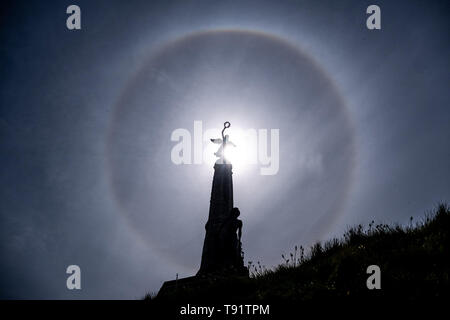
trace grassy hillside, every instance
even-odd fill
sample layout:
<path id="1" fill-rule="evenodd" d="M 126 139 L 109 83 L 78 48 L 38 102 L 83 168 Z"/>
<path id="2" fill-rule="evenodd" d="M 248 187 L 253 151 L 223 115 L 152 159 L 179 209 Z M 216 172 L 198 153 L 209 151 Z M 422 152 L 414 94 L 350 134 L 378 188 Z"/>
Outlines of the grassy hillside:
<path id="1" fill-rule="evenodd" d="M 272 270 L 266 270 L 257 263 L 251 265 L 251 278 L 225 277 L 219 276 L 203 280 L 201 285 L 180 287 L 175 291 L 152 299 L 154 301 L 220 302 L 226 301 L 243 302 L 272 302 L 276 301 L 299 302 L 323 301 L 331 299 L 358 300 L 370 298 L 389 301 L 393 299 L 412 300 L 427 298 L 442 298 L 449 295 L 449 244 L 450 208 L 443 204 L 424 217 L 423 221 L 413 224 L 412 219 L 407 227 L 369 224 L 366 228 L 360 225 L 347 231 L 341 239 L 334 239 L 322 245 L 317 243 L 305 254 L 303 248 L 294 248 L 293 252 L 287 256 L 283 256 L 285 262 Z M 369 276 L 366 272 L 368 265 L 378 265 L 381 270 L 381 290 L 367 290 L 366 281 Z"/>

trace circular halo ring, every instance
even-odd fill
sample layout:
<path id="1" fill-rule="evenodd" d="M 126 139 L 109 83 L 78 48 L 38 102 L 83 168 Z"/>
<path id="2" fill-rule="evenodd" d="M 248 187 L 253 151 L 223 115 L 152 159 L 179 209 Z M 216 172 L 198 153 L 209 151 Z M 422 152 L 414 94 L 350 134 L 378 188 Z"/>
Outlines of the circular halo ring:
<path id="1" fill-rule="evenodd" d="M 353 137 L 355 134 L 355 129 L 346 104 L 332 77 L 320 66 L 312 56 L 305 52 L 294 43 L 282 36 L 263 31 L 247 29 L 213 29 L 209 30 L 201 30 L 185 34 L 162 43 L 157 47 L 151 50 L 149 56 L 144 62 L 141 67 L 127 82 L 117 100 L 113 109 L 107 136 L 107 149 L 108 154 L 113 142 L 113 134 L 115 126 L 119 119 L 118 114 L 127 93 L 133 86 L 136 80 L 139 79 L 146 66 L 154 59 L 159 56 L 164 54 L 168 50 L 173 49 L 177 44 L 194 39 L 199 36 L 219 33 L 239 33 L 259 36 L 273 41 L 278 44 L 286 46 L 295 51 L 298 55 L 308 59 L 311 63 L 331 85 L 333 89 L 337 94 L 340 101 L 339 105 L 343 106 L 343 110 L 346 117 Z M 326 225 L 320 232 L 320 237 L 331 230 L 331 228 L 342 215 L 352 185 L 354 174 L 354 170 L 352 169 L 349 174 L 348 182 L 343 187 L 345 191 L 343 198 L 336 206 L 334 214 L 329 215 Z M 108 175 L 110 192 L 121 213 L 125 209 L 116 195 L 116 187 L 113 182 L 113 166 L 110 157 L 107 157 L 105 165 Z M 177 265 L 177 267 L 185 267 L 178 264 L 175 258 L 168 256 L 156 248 L 153 244 L 142 237 L 138 236 L 137 238 L 156 252 L 157 256 Z M 352 141 L 351 169 L 356 167 L 356 149 Z M 135 231 L 140 236 L 140 233 L 127 218 L 125 213 L 123 214 L 129 228 Z"/>

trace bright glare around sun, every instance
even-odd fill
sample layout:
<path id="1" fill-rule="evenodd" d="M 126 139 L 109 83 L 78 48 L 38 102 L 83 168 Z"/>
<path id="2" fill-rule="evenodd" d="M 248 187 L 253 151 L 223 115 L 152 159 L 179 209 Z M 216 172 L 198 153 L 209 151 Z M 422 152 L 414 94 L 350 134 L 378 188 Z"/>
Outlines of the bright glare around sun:
<path id="1" fill-rule="evenodd" d="M 243 130 L 239 128 L 232 128 L 225 133 L 229 135 L 229 140 L 236 145 L 235 146 L 229 145 L 225 147 L 224 152 L 225 159 L 233 165 L 234 172 L 243 172 L 248 166 L 257 164 L 257 142 L 256 131 L 252 130 Z M 207 164 L 213 165 L 218 158 L 213 154 L 219 149 L 219 145 L 211 142 L 208 136 L 208 141 L 205 147 L 204 159 Z"/>

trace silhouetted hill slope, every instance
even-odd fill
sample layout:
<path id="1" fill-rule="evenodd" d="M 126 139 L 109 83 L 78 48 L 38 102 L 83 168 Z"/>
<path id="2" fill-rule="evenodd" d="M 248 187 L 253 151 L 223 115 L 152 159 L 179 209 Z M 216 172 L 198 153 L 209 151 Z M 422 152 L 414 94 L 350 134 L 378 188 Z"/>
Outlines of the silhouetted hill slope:
<path id="1" fill-rule="evenodd" d="M 296 248 L 288 257 L 284 257 L 285 262 L 272 270 L 267 270 L 257 265 L 251 266 L 252 278 L 224 277 L 217 277 L 204 280 L 200 286 L 177 287 L 176 292 L 156 297 L 151 301 L 203 302 L 218 302 L 229 301 L 246 303 L 250 301 L 255 302 L 306 302 L 342 299 L 351 301 L 370 299 L 392 301 L 392 299 L 411 300 L 427 298 L 443 298 L 449 295 L 449 241 L 450 211 L 447 205 L 442 204 L 438 206 L 434 212 L 427 215 L 420 223 L 412 224 L 412 218 L 408 227 L 370 224 L 366 229 L 360 225 L 347 231 L 341 239 L 334 239 L 322 245 L 316 243 L 305 257 L 302 248 Z M 381 290 L 369 290 L 365 284 L 370 275 L 365 272 L 370 265 L 378 265 L 381 270 Z"/>

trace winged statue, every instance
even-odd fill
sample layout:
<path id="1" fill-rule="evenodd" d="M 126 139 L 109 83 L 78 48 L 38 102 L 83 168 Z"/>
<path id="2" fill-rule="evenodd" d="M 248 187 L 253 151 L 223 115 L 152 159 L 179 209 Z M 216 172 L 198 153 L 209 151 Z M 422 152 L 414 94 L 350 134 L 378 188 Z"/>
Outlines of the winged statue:
<path id="1" fill-rule="evenodd" d="M 236 147 L 234 143 L 229 140 L 229 135 L 224 135 L 224 131 L 232 125 L 228 121 L 224 123 L 224 127 L 222 131 L 222 139 L 218 138 L 219 139 L 210 139 L 212 142 L 216 144 L 220 144 L 220 146 L 218 150 L 213 154 L 219 158 L 225 160 L 224 157 L 224 151 L 226 147 L 230 145 Z"/>

